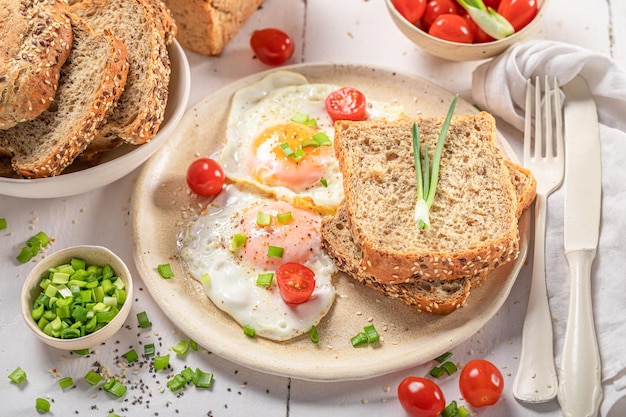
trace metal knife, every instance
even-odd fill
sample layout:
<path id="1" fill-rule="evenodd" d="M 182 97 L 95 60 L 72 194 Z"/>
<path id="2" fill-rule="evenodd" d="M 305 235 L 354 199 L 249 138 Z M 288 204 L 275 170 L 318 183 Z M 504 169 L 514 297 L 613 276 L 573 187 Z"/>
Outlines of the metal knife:
<path id="1" fill-rule="evenodd" d="M 598 119 L 596 106 L 585 80 L 578 76 L 562 87 L 565 95 L 564 106 L 565 147 L 566 161 L 565 168 L 564 233 L 564 252 L 570 268 L 570 288 L 568 318 L 560 366 L 558 400 L 565 417 L 596 417 L 602 400 L 601 373 L 601 364 L 594 323 L 591 295 L 591 267 L 595 258 L 598 244 L 601 209 L 601 160 Z"/>

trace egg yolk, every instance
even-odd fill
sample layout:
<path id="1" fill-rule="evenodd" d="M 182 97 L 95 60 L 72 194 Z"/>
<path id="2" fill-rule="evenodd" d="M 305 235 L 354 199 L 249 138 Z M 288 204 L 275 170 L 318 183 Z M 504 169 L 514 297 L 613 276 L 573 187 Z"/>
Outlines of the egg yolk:
<path id="1" fill-rule="evenodd" d="M 295 191 L 301 191 L 319 182 L 324 176 L 326 163 L 333 158 L 333 151 L 332 146 L 302 146 L 303 141 L 312 138 L 318 131 L 300 123 L 290 122 L 272 126 L 261 133 L 255 140 L 247 161 L 247 169 L 263 184 L 273 186 L 283 186 Z M 305 155 L 296 162 L 293 157 L 288 156 L 282 145 L 286 143 L 291 150 L 303 149 Z"/>
<path id="2" fill-rule="evenodd" d="M 265 270 L 275 270 L 284 263 L 289 262 L 305 263 L 309 259 L 318 255 L 321 247 L 321 216 L 310 211 L 296 208 L 286 202 L 276 201 L 250 210 L 245 214 L 240 229 L 247 237 L 245 245 L 241 249 L 241 255 L 248 263 Z M 257 215 L 259 211 L 271 215 L 271 221 L 269 225 L 257 225 Z M 272 257 L 267 255 L 269 246 L 278 247 L 284 249 L 282 257 Z M 291 212 L 291 218 L 283 224 L 277 220 L 277 215 Z"/>

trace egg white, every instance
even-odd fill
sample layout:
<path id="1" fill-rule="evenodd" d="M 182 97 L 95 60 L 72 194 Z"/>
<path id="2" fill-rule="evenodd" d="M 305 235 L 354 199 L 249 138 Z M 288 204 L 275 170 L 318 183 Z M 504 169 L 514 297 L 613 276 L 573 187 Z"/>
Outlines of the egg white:
<path id="1" fill-rule="evenodd" d="M 318 324 L 331 308 L 335 297 L 335 289 L 332 284 L 332 277 L 338 270 L 330 258 L 321 248 L 311 248 L 315 255 L 304 264 L 315 272 L 316 285 L 312 296 L 307 302 L 293 306 L 286 304 L 283 300 L 275 282 L 267 289 L 256 284 L 258 273 L 268 272 L 249 264 L 228 249 L 233 235 L 238 232 L 237 225 L 244 212 L 272 200 L 253 191 L 242 189 L 231 183 L 220 193 L 203 214 L 193 221 L 183 233 L 181 241 L 181 256 L 193 277 L 201 283 L 204 274 L 208 274 L 210 281 L 203 283 L 207 294 L 216 307 L 227 313 L 240 325 L 252 327 L 258 336 L 277 341 L 288 340 L 310 331 L 311 327 Z"/>

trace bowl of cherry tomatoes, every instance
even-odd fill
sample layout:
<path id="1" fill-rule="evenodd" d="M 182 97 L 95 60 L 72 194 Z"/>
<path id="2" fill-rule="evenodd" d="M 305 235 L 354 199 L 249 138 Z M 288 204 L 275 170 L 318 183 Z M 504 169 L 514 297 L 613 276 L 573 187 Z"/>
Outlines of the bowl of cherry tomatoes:
<path id="1" fill-rule="evenodd" d="M 470 61 L 490 58 L 502 52 L 512 45 L 525 39 L 533 32 L 544 13 L 548 0 L 385 0 L 386 5 L 392 19 L 401 32 L 417 45 L 434 56 L 453 61 Z"/>

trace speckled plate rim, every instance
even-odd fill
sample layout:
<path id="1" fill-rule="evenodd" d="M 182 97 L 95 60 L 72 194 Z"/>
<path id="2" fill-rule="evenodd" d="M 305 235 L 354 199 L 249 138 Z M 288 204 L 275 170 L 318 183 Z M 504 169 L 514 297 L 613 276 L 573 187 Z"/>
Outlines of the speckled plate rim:
<path id="1" fill-rule="evenodd" d="M 336 275 L 335 282 L 338 296 L 332 309 L 319 326 L 320 342 L 315 346 L 306 335 L 289 342 L 278 343 L 259 338 L 248 338 L 233 320 L 214 306 L 204 294 L 201 285 L 189 277 L 178 256 L 178 237 L 184 226 L 210 201 L 193 195 L 186 189 L 185 176 L 188 163 L 199 156 L 211 156 L 222 148 L 226 118 L 233 93 L 240 88 L 258 80 L 272 71 L 289 70 L 303 74 L 312 82 L 327 82 L 339 85 L 350 85 L 379 100 L 397 101 L 405 106 L 408 115 L 444 115 L 453 94 L 445 89 L 419 77 L 387 68 L 350 64 L 313 63 L 294 65 L 249 76 L 216 91 L 188 110 L 173 136 L 144 166 L 138 178 L 133 195 L 131 212 L 136 266 L 146 287 L 160 308 L 181 331 L 211 352 L 233 362 L 261 372 L 306 380 L 323 381 L 356 380 L 382 375 L 419 365 L 451 349 L 471 337 L 495 315 L 508 296 L 527 254 L 530 217 L 525 213 L 520 220 L 521 252 L 517 260 L 494 271 L 481 287 L 473 290 L 465 306 L 447 316 L 437 316 L 419 312 L 359 285 L 342 273 Z M 348 340 L 371 320 L 382 335 L 382 343 L 354 349 Z M 175 276 L 170 279 L 162 279 L 157 272 L 157 264 L 171 263 Z M 516 156 L 504 138 L 499 134 L 499 142 L 505 156 L 516 161 Z M 457 112 L 475 113 L 476 109 L 464 100 L 459 100 Z"/>

